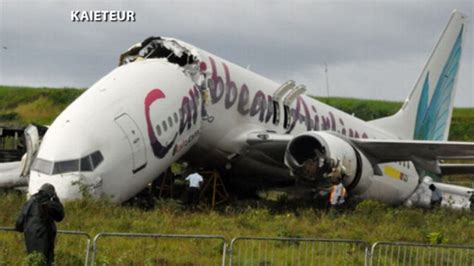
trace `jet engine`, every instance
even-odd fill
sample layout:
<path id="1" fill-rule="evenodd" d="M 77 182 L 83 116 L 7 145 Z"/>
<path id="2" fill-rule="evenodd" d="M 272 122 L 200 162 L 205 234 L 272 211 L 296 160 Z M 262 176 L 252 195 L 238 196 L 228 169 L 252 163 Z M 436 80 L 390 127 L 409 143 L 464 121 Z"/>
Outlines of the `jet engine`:
<path id="1" fill-rule="evenodd" d="M 294 175 L 303 179 L 314 182 L 316 185 L 320 184 L 329 183 L 331 178 L 340 175 L 339 171 L 344 171 L 344 177 L 343 182 L 346 188 L 353 191 L 357 194 L 363 193 L 370 185 L 370 178 L 374 173 L 372 166 L 366 156 L 349 142 L 340 137 L 327 132 L 321 132 L 311 131 L 296 136 L 288 143 L 285 154 L 285 163 Z"/>

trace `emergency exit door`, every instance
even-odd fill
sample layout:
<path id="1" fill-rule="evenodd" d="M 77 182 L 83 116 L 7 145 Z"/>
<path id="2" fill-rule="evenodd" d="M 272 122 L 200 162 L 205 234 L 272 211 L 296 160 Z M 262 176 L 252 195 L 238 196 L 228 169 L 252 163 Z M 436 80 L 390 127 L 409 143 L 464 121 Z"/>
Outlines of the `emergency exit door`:
<path id="1" fill-rule="evenodd" d="M 132 171 L 134 174 L 144 168 L 145 168 L 147 162 L 146 157 L 146 151 L 144 142 L 142 134 L 139 129 L 135 122 L 128 114 L 124 113 L 115 119 L 116 124 L 118 125 L 123 133 L 126 137 L 130 145 L 133 162 L 133 167 Z"/>

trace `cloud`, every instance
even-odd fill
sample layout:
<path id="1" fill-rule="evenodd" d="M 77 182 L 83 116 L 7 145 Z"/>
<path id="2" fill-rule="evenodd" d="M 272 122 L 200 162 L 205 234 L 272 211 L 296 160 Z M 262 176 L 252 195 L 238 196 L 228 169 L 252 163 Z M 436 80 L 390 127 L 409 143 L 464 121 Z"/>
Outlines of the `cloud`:
<path id="1" fill-rule="evenodd" d="M 472 18 L 472 5 L 469 1 L 343 1 L 256 1 L 247 1 L 102 1 L 22 1 L 0 2 L 0 44 L 9 48 L 0 52 L 0 84 L 17 84 L 39 86 L 72 86 L 87 87 L 116 66 L 119 54 L 135 43 L 151 35 L 176 37 L 243 66 L 249 65 L 258 73 L 278 81 L 293 79 L 312 87 L 309 91 L 318 91 L 321 86 L 322 66 L 326 61 L 329 66 L 331 94 L 342 96 L 350 94 L 354 97 L 371 98 L 376 90 L 378 98 L 402 100 L 406 97 L 447 20 L 452 9 L 458 8 Z M 473 60 L 472 43 L 472 19 L 467 28 L 463 62 L 456 102 L 457 106 L 474 106 L 472 64 Z M 137 23 L 71 23 L 70 10 L 128 10 L 136 11 Z"/>

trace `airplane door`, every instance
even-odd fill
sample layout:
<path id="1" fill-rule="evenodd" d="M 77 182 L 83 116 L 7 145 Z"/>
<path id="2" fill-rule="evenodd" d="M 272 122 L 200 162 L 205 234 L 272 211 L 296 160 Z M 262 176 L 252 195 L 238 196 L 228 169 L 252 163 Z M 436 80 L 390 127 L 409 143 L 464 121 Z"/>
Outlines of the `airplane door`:
<path id="1" fill-rule="evenodd" d="M 146 159 L 146 151 L 144 142 L 142 134 L 135 122 L 128 114 L 124 113 L 115 119 L 116 124 L 120 127 L 121 130 L 126 136 L 131 148 L 133 160 L 133 167 L 132 171 L 134 174 L 139 171 L 145 168 L 147 162 Z"/>

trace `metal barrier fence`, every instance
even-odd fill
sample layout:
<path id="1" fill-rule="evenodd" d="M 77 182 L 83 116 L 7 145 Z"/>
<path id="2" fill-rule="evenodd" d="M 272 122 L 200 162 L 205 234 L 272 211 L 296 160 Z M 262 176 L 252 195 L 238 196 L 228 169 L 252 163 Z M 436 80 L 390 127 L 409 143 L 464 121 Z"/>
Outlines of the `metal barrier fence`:
<path id="1" fill-rule="evenodd" d="M 371 265 L 459 265 L 474 266 L 474 246 L 448 245 L 435 245 L 400 242 L 378 242 L 372 245 L 370 249 L 366 242 L 358 240 L 336 240 L 311 238 L 238 237 L 231 240 L 229 251 L 229 265 Z M 149 234 L 139 233 L 99 233 L 94 238 L 92 246 L 92 256 L 91 265 L 99 264 L 114 265 L 131 264 L 174 265 L 178 264 L 201 265 L 226 265 L 227 243 L 223 236 L 207 235 Z M 58 230 L 58 240 L 56 248 L 56 261 L 62 265 L 88 265 L 91 238 L 86 232 Z M 23 234 L 17 232 L 13 234 L 0 234 L 0 265 L 20 265 L 23 258 L 18 258 L 18 250 L 24 250 L 24 239 Z M 101 247 L 101 254 L 98 256 L 98 240 L 105 238 L 112 238 L 113 242 Z M 13 228 L 7 227 L 0 227 L 0 231 L 15 232 Z M 77 241 L 77 236 L 86 238 L 84 251 L 84 241 Z M 155 241 L 153 243 L 142 243 L 146 239 Z M 107 252 L 112 250 L 114 255 L 107 257 Z M 116 238 L 128 238 L 126 242 Z M 156 242 L 157 239 L 162 240 L 158 246 Z M 85 251 L 85 256 L 79 254 Z M 170 241 L 165 244 L 163 240 Z"/>
<path id="2" fill-rule="evenodd" d="M 62 263 L 60 264 L 75 265 L 82 265 L 80 264 L 88 265 L 90 246 L 91 239 L 89 234 L 80 231 L 58 230 L 57 235 L 55 251 L 55 260 Z M 13 234 L 0 234 L 0 265 L 16 265 L 20 264 L 24 257 L 18 258 L 18 250 L 25 250 L 24 237 L 23 233 L 20 233 L 9 227 L 0 227 L 0 231 L 9 232 Z M 78 237 L 86 237 L 85 248 L 84 245 L 84 241 L 78 241 Z M 84 251 L 86 255 L 78 255 Z M 26 250 L 25 252 L 25 258 L 26 256 Z"/>
<path id="3" fill-rule="evenodd" d="M 370 265 L 444 265 L 460 266 L 465 265 L 470 266 L 474 266 L 474 246 L 446 245 L 435 245 L 399 242 L 378 242 L 374 244 L 373 243 L 370 254 Z"/>
<path id="4" fill-rule="evenodd" d="M 366 265 L 368 255 L 369 247 L 366 242 L 357 240 L 334 240 L 311 238 L 278 238 L 256 237 L 238 237 L 231 240 L 229 251 L 229 265 L 329 265 Z"/>
<path id="5" fill-rule="evenodd" d="M 142 263 L 154 265 L 177 265 L 225 265 L 227 245 L 224 236 L 208 235 L 190 235 L 168 234 L 123 233 L 108 233 L 104 232 L 99 234 L 94 237 L 91 265 L 102 264 L 120 265 Z M 102 251 L 113 250 L 115 254 L 122 254 L 118 257 L 112 257 L 104 255 L 98 256 L 98 239 L 105 238 L 131 238 L 125 242 L 116 240 L 108 245 L 101 247 Z M 143 241 L 147 239 L 155 239 L 154 243 L 143 245 Z M 156 239 L 167 240 L 165 244 L 156 245 Z M 184 239 L 189 240 L 185 242 L 179 241 Z M 133 243 L 132 239 L 137 241 Z"/>

